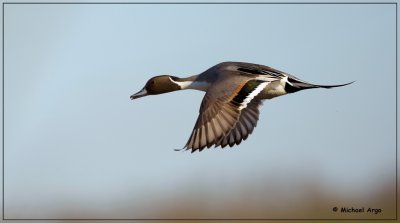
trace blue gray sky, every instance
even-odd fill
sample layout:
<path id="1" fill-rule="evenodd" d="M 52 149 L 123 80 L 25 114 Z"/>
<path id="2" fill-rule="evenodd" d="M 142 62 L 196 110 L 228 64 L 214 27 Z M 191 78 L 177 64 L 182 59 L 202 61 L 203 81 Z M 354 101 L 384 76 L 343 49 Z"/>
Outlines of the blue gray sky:
<path id="1" fill-rule="evenodd" d="M 332 214 L 331 207 L 340 205 L 374 207 L 383 206 L 370 199 L 386 192 L 394 198 L 384 205 L 393 210 L 395 191 L 396 129 L 396 9 L 394 4 L 255 4 L 249 5 L 127 4 L 5 4 L 4 9 L 4 120 L 5 190 L 5 218 L 162 218 L 166 216 L 156 212 L 155 207 L 174 205 L 183 196 L 199 206 L 207 206 L 210 215 L 192 218 L 241 217 L 223 209 L 223 204 L 238 202 L 239 196 L 248 202 L 248 208 L 259 211 L 258 218 L 284 218 L 284 213 L 262 214 L 262 210 L 312 202 L 312 194 L 319 192 L 333 199 L 319 210 L 323 216 Z M 184 146 L 196 121 L 203 92 L 187 90 L 130 101 L 129 96 L 142 88 L 148 79 L 155 75 L 168 74 L 184 77 L 200 73 L 222 61 L 241 61 L 268 65 L 315 84 L 338 84 L 357 81 L 349 86 L 329 90 L 315 89 L 265 101 L 257 127 L 252 135 L 239 146 L 222 150 L 218 148 L 195 153 L 173 151 Z M 353 199 L 351 204 L 340 203 L 345 198 Z"/>

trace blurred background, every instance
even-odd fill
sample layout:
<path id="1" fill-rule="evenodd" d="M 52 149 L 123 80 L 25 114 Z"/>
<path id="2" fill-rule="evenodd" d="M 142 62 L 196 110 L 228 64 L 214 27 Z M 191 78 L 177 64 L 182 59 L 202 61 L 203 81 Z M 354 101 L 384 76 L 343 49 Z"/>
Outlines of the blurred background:
<path id="1" fill-rule="evenodd" d="M 4 4 L 4 218 L 9 219 L 394 219 L 396 211 L 396 6 L 392 4 Z M 194 153 L 173 151 L 184 146 L 195 123 L 204 92 L 182 91 L 130 101 L 129 96 L 142 88 L 148 79 L 155 75 L 168 74 L 184 77 L 200 73 L 222 61 L 241 61 L 268 65 L 315 84 L 338 84 L 356 81 L 353 85 L 329 90 L 309 90 L 264 102 L 258 125 L 253 134 L 239 146 L 227 149 L 216 148 Z M 365 213 L 341 213 L 341 207 L 365 208 Z M 367 212 L 367 208 L 382 209 L 378 214 Z"/>

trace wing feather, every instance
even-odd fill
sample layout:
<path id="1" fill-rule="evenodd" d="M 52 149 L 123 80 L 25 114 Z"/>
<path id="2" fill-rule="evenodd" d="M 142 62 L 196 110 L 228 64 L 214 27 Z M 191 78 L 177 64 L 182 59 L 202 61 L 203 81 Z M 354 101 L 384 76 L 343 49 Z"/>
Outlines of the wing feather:
<path id="1" fill-rule="evenodd" d="M 253 101 L 248 104 L 247 108 L 243 109 L 240 116 L 238 121 L 236 124 L 228 134 L 224 137 L 223 137 L 218 145 L 220 145 L 223 147 L 227 145 L 229 140 L 229 146 L 238 145 L 244 140 L 246 140 L 248 137 L 253 131 L 257 124 L 259 117 L 259 109 L 262 105 L 262 101 L 257 99 L 254 99 Z"/>
<path id="2" fill-rule="evenodd" d="M 248 88 L 250 87 L 245 85 L 236 93 L 236 97 L 231 97 L 213 98 L 212 91 L 206 94 L 201 105 L 200 113 L 193 130 L 185 147 L 188 150 L 196 151 L 197 150 L 202 151 L 205 147 L 209 148 L 214 145 L 216 147 L 220 146 L 223 148 L 229 145 L 231 147 L 239 144 L 250 135 L 257 124 L 259 113 L 259 108 L 261 104 L 261 100 L 253 98 L 261 91 L 259 87 L 261 84 L 265 87 L 266 86 L 265 82 L 259 81 L 259 83 L 252 83 L 251 82 L 253 89 L 245 89 L 246 91 L 244 96 L 238 94 L 243 94 L 244 88 Z M 254 94 L 254 89 L 258 90 L 256 94 Z"/>

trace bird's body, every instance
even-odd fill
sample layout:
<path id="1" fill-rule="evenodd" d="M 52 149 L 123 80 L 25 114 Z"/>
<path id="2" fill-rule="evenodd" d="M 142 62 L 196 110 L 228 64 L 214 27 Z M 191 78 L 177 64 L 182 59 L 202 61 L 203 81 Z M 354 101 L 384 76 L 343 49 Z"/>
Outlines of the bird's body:
<path id="1" fill-rule="evenodd" d="M 240 62 L 223 62 L 212 67 L 200 74 L 186 78 L 181 78 L 165 75 L 151 78 L 143 89 L 130 97 L 134 99 L 148 95 L 160 94 L 179 90 L 192 89 L 204 91 L 206 92 L 200 107 L 199 116 L 191 135 L 184 148 L 193 152 L 197 150 L 201 151 L 205 148 L 216 147 L 220 146 L 223 148 L 228 145 L 231 147 L 239 144 L 248 137 L 256 126 L 259 116 L 259 111 L 263 100 L 272 98 L 310 88 L 329 88 L 342 86 L 350 84 L 336 85 L 316 85 L 305 82 L 291 75 L 267 66 Z"/>

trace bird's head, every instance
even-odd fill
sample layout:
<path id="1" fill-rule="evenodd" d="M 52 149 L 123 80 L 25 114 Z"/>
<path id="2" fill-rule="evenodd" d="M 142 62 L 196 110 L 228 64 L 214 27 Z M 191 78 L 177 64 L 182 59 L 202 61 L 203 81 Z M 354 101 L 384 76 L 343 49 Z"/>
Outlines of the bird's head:
<path id="1" fill-rule="evenodd" d="M 181 90 L 181 87 L 173 80 L 178 78 L 173 76 L 167 75 L 160 75 L 162 76 L 157 76 L 153 77 L 147 81 L 146 85 L 138 92 L 130 96 L 131 100 L 135 99 L 149 95 L 155 95 L 174 91 L 179 90 Z"/>

